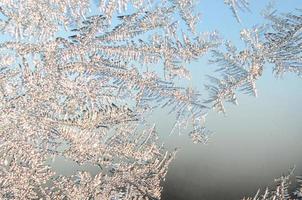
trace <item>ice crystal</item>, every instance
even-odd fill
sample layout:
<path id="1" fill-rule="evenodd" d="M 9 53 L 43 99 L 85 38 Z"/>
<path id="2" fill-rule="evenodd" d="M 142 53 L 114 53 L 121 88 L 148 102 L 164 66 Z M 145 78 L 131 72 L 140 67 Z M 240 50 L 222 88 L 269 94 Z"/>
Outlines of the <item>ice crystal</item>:
<path id="1" fill-rule="evenodd" d="M 224 3 L 229 6 L 234 16 L 239 23 L 241 21 L 238 13 L 240 11 L 238 10 L 244 11 L 249 10 L 249 1 L 247 0 L 224 0 Z"/>
<path id="2" fill-rule="evenodd" d="M 301 181 L 301 177 L 297 175 L 296 179 L 298 183 L 298 185 L 296 189 L 293 193 L 289 192 L 289 188 L 291 184 L 291 183 L 290 179 L 293 174 L 294 169 L 295 168 L 291 169 L 289 173 L 280 177 L 276 179 L 275 180 L 275 187 L 271 190 L 267 188 L 266 189 L 263 194 L 260 194 L 260 190 L 259 189 L 254 197 L 243 198 L 242 200 L 297 200 L 301 199 L 301 192 L 302 188 Z"/>
<path id="3" fill-rule="evenodd" d="M 164 1 L 160 4 L 150 1 L 99 1 L 96 5 L 101 11 L 93 11 L 93 6 L 89 0 L 78 1 L 62 0 L 58 1 L 30 0 L 1 0 L 0 5 L 0 32 L 5 38 L 0 45 L 1 104 L 0 163 L 0 191 L 1 199 L 111 199 L 160 199 L 161 189 L 168 165 L 174 156 L 173 152 L 168 152 L 159 144 L 155 126 L 150 126 L 145 119 L 146 113 L 152 112 L 155 103 L 177 114 L 177 122 L 188 119 L 197 120 L 203 116 L 207 108 L 201 103 L 198 92 L 177 85 L 175 81 L 176 77 L 187 78 L 191 77 L 185 65 L 198 58 L 217 45 L 214 34 L 193 35 L 193 33 L 179 34 L 182 29 L 178 24 L 180 16 L 189 29 L 194 31 L 198 18 L 194 11 L 194 1 Z M 74 161 L 79 165 L 88 163 L 100 167 L 97 175 L 93 176 L 86 172 L 77 172 L 72 177 L 56 174 L 47 160 L 58 156 Z M 151 68 L 156 65 L 163 66 L 164 77 L 157 70 Z"/>
<path id="4" fill-rule="evenodd" d="M 263 74 L 264 67 L 269 66 L 273 66 L 273 72 L 277 75 L 281 75 L 288 72 L 295 73 L 299 76 L 301 76 L 302 64 L 302 54 L 301 47 L 302 35 L 301 28 L 302 24 L 301 17 L 301 9 L 293 13 L 288 13 L 280 16 L 273 13 L 269 14 L 266 18 L 270 20 L 266 26 L 261 26 L 250 29 L 243 29 L 240 34 L 242 40 L 245 44 L 246 48 L 239 51 L 230 41 L 225 42 L 225 50 L 217 49 L 212 50 L 213 57 L 210 62 L 220 66 L 216 71 L 220 73 L 220 77 L 209 76 L 211 84 L 206 84 L 205 86 L 211 96 L 203 103 L 211 103 L 213 108 L 220 112 L 225 112 L 224 101 L 231 102 L 237 105 L 237 92 L 238 90 L 251 95 L 257 96 L 256 82 Z"/>
<path id="5" fill-rule="evenodd" d="M 299 76 L 302 76 L 302 51 L 301 47 L 302 43 L 302 18 L 301 14 L 302 10 L 298 10 L 294 13 L 287 13 L 280 16 L 273 13 L 267 16 L 268 19 L 272 21 L 271 30 L 266 33 L 265 36 L 266 40 L 265 45 L 267 55 L 269 62 L 275 64 L 274 71 L 277 75 L 281 75 L 287 72 L 295 73 Z"/>

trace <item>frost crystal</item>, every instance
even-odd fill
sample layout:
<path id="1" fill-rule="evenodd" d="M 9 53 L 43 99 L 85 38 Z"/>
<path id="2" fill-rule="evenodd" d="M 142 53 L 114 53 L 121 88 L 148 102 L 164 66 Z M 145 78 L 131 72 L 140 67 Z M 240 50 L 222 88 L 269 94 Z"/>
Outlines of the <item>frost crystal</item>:
<path id="1" fill-rule="evenodd" d="M 234 16 L 237 20 L 239 22 L 241 21 L 238 13 L 240 9 L 242 11 L 249 10 L 249 1 L 247 0 L 224 0 L 224 3 L 229 6 Z"/>
<path id="2" fill-rule="evenodd" d="M 293 174 L 294 168 L 286 175 L 283 175 L 277 179 L 275 179 L 275 188 L 270 190 L 267 188 L 261 196 L 260 191 L 259 189 L 254 197 L 243 198 L 242 200 L 300 200 L 302 196 L 301 197 L 302 185 L 301 176 L 297 176 L 296 178 L 298 185 L 296 191 L 294 191 L 292 195 L 289 191 L 291 186 L 291 184 L 290 179 Z"/>
<path id="3" fill-rule="evenodd" d="M 295 72 L 301 75 L 301 16 L 292 14 L 282 16 L 268 15 L 272 28 L 261 37 L 261 29 L 243 30 L 240 35 L 248 48 L 240 51 L 230 43 L 226 42 L 226 52 L 220 51 L 217 33 L 195 33 L 200 14 L 196 12 L 197 0 L 165 0 L 161 1 L 129 0 L 108 0 L 104 1 L 74 0 L 0 0 L 0 112 L 0 199 L 111 199 L 160 199 L 163 181 L 169 164 L 174 156 L 175 152 L 167 152 L 159 143 L 155 125 L 150 125 L 146 117 L 158 107 L 165 108 L 176 115 L 175 127 L 190 123 L 194 126 L 190 134 L 194 143 L 207 142 L 209 132 L 205 128 L 203 119 L 210 106 L 224 112 L 223 104 L 225 100 L 237 103 L 235 90 L 240 89 L 247 93 L 257 95 L 256 82 L 261 75 L 265 63 L 273 63 L 276 74 L 282 74 L 287 71 Z M 180 84 L 178 80 L 190 79 L 190 72 L 186 66 L 201 57 L 211 49 L 214 56 L 213 62 L 221 66 L 222 79 L 209 77 L 214 84 L 206 86 L 211 96 L 207 101 L 203 102 L 198 91 Z M 86 171 L 80 171 L 70 176 L 57 174 L 49 161 L 58 157 L 75 162 L 79 166 L 89 164 L 100 168 L 95 177 Z M 248 2 L 244 0 L 236 1 L 225 1 L 239 21 L 237 8 L 247 9 Z"/>
<path id="4" fill-rule="evenodd" d="M 90 1 L 56 0 L 47 1 L 41 0 L 1 0 L 0 5 L 0 28 L 3 39 L 0 45 L 1 110 L 0 157 L 0 199 L 126 199 L 160 199 L 161 183 L 164 179 L 168 166 L 175 153 L 168 153 L 159 143 L 155 128 L 146 122 L 146 113 L 152 113 L 155 104 L 164 107 L 177 114 L 177 124 L 184 120 L 201 118 L 207 109 L 200 101 L 196 92 L 176 84 L 176 78 L 189 78 L 190 74 L 186 67 L 189 62 L 195 60 L 217 45 L 214 34 L 195 35 L 191 37 L 189 32 L 179 34 L 182 29 L 178 24 L 180 16 L 189 29 L 193 31 L 198 20 L 193 1 L 164 1 L 160 4 L 150 1 L 102 1 L 94 5 Z M 99 171 L 95 177 L 85 171 L 80 171 L 71 176 L 56 174 L 48 160 L 60 157 L 76 162 L 80 166 L 87 164 L 98 166 Z M 162 69 L 164 76 L 157 72 Z"/>
<path id="5" fill-rule="evenodd" d="M 224 101 L 231 102 L 237 105 L 237 99 L 236 94 L 238 90 L 248 94 L 257 95 L 256 81 L 262 76 L 263 71 L 267 64 L 271 64 L 274 73 L 279 76 L 288 72 L 295 73 L 299 76 L 301 76 L 302 68 L 302 51 L 301 47 L 302 41 L 302 21 L 301 10 L 297 10 L 296 13 L 289 13 L 279 16 L 273 13 L 269 14 L 266 18 L 271 21 L 265 26 L 256 27 L 252 29 L 243 29 L 240 34 L 242 41 L 245 43 L 246 49 L 239 50 L 229 41 L 225 43 L 225 50 L 217 49 L 212 50 L 212 58 L 211 62 L 220 66 L 216 71 L 220 73 L 220 77 L 216 77 L 210 76 L 209 78 L 212 84 L 206 84 L 205 86 L 211 96 L 203 103 L 211 103 L 213 108 L 221 112 L 225 113 Z"/>

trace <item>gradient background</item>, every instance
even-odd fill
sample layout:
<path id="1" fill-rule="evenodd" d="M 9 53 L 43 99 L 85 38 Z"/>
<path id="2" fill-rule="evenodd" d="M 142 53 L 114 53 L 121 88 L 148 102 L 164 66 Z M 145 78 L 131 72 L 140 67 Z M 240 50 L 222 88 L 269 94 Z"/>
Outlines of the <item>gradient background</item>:
<path id="1" fill-rule="evenodd" d="M 227 105 L 227 116 L 210 112 L 207 118 L 207 127 L 215 132 L 208 145 L 193 145 L 184 132 L 182 136 L 162 136 L 170 148 L 177 146 L 181 148 L 169 169 L 164 185 L 163 200 L 209 200 L 216 199 L 223 200 L 240 199 L 246 196 L 253 196 L 260 187 L 263 191 L 266 186 L 272 186 L 274 179 L 288 172 L 289 168 L 296 164 L 295 175 L 302 175 L 302 79 L 293 74 L 287 74 L 283 77 L 278 79 L 273 76 L 272 68 L 268 65 L 257 84 L 258 92 L 258 98 L 239 94 L 239 106 Z M 258 0 L 251 1 L 250 12 L 240 13 L 242 24 L 236 23 L 230 10 L 224 5 L 222 0 L 202 0 L 199 8 L 202 15 L 202 21 L 199 27 L 199 31 L 205 31 L 218 30 L 221 35 L 238 46 L 244 46 L 240 40 L 239 35 L 241 29 L 261 24 L 265 22 L 259 13 L 270 1 Z M 204 82 L 206 84 L 205 74 L 211 74 L 217 67 L 208 64 L 206 56 L 190 66 L 193 76 L 192 82 L 197 88 L 202 90 Z M 275 7 L 279 13 L 292 11 L 296 8 L 302 8 L 302 0 L 280 0 L 275 2 Z M 167 116 L 159 114 L 161 123 L 157 127 L 160 134 L 169 133 L 172 123 Z"/>

